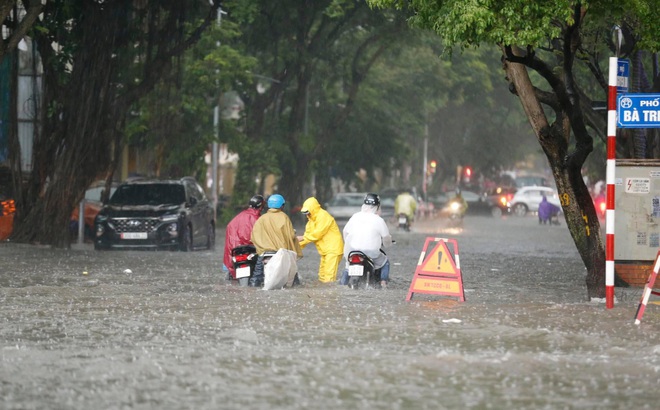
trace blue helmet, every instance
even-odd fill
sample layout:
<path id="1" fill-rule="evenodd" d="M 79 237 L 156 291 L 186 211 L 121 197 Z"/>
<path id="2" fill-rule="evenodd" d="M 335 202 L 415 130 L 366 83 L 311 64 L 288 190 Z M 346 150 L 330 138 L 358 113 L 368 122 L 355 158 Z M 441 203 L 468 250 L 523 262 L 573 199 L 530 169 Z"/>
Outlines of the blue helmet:
<path id="1" fill-rule="evenodd" d="M 274 209 L 279 209 L 285 204 L 285 200 L 283 196 L 279 194 L 274 194 L 269 197 L 267 203 L 269 208 Z"/>

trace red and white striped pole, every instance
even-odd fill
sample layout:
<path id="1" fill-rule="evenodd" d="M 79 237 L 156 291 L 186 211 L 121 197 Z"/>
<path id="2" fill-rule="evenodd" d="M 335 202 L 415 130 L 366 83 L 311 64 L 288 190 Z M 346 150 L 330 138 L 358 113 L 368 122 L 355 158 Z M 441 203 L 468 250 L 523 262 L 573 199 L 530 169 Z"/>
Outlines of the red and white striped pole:
<path id="1" fill-rule="evenodd" d="M 605 281 L 606 299 L 606 308 L 610 309 L 614 307 L 614 275 L 615 271 L 614 256 L 614 227 L 615 215 L 614 211 L 615 195 L 616 142 L 617 90 L 617 81 L 618 57 L 610 57 L 609 62 L 608 100 L 607 149 L 606 182 L 607 186 L 606 197 L 606 273 Z"/>

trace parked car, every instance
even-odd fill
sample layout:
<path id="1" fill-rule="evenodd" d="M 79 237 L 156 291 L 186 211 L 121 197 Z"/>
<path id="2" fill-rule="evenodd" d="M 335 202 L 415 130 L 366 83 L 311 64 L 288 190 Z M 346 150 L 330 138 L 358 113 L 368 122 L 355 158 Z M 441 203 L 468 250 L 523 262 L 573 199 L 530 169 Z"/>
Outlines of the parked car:
<path id="1" fill-rule="evenodd" d="M 0 167 L 0 240 L 5 240 L 13 233 L 13 221 L 16 208 L 12 192 L 11 173 L 8 167 Z M 105 181 L 96 181 L 85 192 L 84 214 L 85 224 L 85 236 L 89 238 L 93 238 L 94 220 L 102 206 L 101 197 L 101 193 L 105 187 Z M 72 234 L 77 234 L 78 226 L 79 209 L 76 207 L 71 214 L 69 227 Z M 111 185 L 111 194 L 116 188 L 117 184 Z"/>
<path id="2" fill-rule="evenodd" d="M 509 204 L 517 190 L 514 188 L 500 186 L 484 194 L 488 205 L 490 214 L 494 217 L 498 218 L 510 212 Z"/>
<path id="3" fill-rule="evenodd" d="M 398 189 L 387 188 L 378 193 L 381 202 L 380 209 L 380 216 L 386 220 L 394 218 L 394 206 L 395 200 L 399 193 Z"/>
<path id="4" fill-rule="evenodd" d="M 97 215 L 99 213 L 103 206 L 101 195 L 105 188 L 105 181 L 96 181 L 86 190 L 84 198 L 84 224 L 85 222 L 84 232 L 85 238 L 94 239 L 94 222 Z M 75 235 L 78 231 L 79 208 L 77 207 L 72 212 L 71 216 L 70 231 Z M 115 191 L 119 183 L 112 183 L 109 196 L 111 196 Z"/>
<path id="5" fill-rule="evenodd" d="M 215 214 L 212 202 L 208 200 L 201 186 L 191 176 L 176 180 L 134 180 L 121 184 L 95 218 L 95 249 L 124 248 L 171 248 L 189 251 L 195 248 L 204 247 L 211 250 L 215 245 Z"/>
<path id="6" fill-rule="evenodd" d="M 367 193 L 366 192 L 358 193 L 352 192 L 350 193 L 338 193 L 323 207 L 337 220 L 348 219 L 355 213 L 360 211 L 365 197 Z"/>
<path id="7" fill-rule="evenodd" d="M 515 183 L 517 188 L 521 188 L 527 186 L 543 186 L 550 187 L 550 183 L 544 176 L 536 175 L 522 175 L 524 176 L 519 176 L 515 179 Z"/>
<path id="8" fill-rule="evenodd" d="M 384 220 L 390 219 L 394 217 L 394 205 L 396 197 L 392 198 L 391 196 L 386 196 L 384 197 L 380 197 L 381 202 L 380 209 L 380 215 Z"/>
<path id="9" fill-rule="evenodd" d="M 546 196 L 549 202 L 557 206 L 561 209 L 559 198 L 557 192 L 553 189 L 549 187 L 535 186 L 528 186 L 519 189 L 514 195 L 509 203 L 509 207 L 512 213 L 518 216 L 523 216 L 530 212 L 537 212 L 539 205 L 542 200 L 543 196 Z"/>

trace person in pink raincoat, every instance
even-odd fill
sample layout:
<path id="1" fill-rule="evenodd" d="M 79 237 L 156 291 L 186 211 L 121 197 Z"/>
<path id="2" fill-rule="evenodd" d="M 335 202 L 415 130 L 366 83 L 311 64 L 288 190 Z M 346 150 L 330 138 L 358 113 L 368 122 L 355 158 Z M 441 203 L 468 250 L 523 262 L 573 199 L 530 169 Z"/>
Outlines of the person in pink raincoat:
<path id="1" fill-rule="evenodd" d="M 249 200 L 248 208 L 242 211 L 231 220 L 227 226 L 226 230 L 223 263 L 229 272 L 226 279 L 236 279 L 236 273 L 233 265 L 231 253 L 232 249 L 244 245 L 252 245 L 251 236 L 254 225 L 260 216 L 265 203 L 263 195 L 255 195 Z"/>

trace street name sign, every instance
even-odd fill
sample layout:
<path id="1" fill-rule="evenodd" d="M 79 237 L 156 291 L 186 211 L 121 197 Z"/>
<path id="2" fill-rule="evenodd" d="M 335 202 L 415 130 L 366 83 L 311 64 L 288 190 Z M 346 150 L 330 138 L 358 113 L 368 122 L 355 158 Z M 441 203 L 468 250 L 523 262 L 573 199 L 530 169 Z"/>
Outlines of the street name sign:
<path id="1" fill-rule="evenodd" d="M 627 93 L 629 84 L 629 77 L 630 69 L 629 71 L 630 61 L 625 59 L 618 59 L 617 64 L 617 93 Z"/>
<path id="2" fill-rule="evenodd" d="M 618 96 L 617 101 L 617 126 L 621 128 L 660 128 L 660 94 L 632 93 L 634 94 L 623 94 Z"/>

